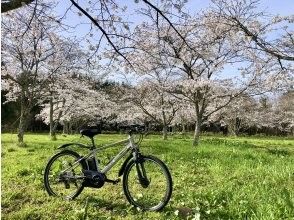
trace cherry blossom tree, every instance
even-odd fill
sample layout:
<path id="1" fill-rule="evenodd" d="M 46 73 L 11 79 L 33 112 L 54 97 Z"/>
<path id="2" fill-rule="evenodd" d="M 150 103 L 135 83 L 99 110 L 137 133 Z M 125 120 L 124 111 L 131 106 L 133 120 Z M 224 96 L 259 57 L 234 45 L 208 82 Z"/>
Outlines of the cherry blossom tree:
<path id="1" fill-rule="evenodd" d="M 277 134 L 281 133 L 286 134 L 291 134 L 293 131 L 293 93 L 291 90 L 281 94 L 276 98 L 269 96 L 265 96 L 260 97 L 258 105 L 255 112 L 255 115 L 253 116 L 256 127 L 261 130 L 267 130 L 272 131 L 271 133 Z"/>
<path id="2" fill-rule="evenodd" d="M 290 61 L 294 61 L 293 48 L 293 30 L 283 23 L 293 23 L 293 16 L 272 16 L 271 22 L 265 22 L 269 16 L 265 12 L 256 10 L 260 0 L 239 0 L 235 1 L 217 0 L 213 0 L 213 8 L 209 10 L 208 16 L 217 23 L 221 23 L 229 29 L 234 31 L 237 35 L 242 32 L 244 36 L 250 38 L 250 42 L 247 47 L 253 47 L 258 50 L 262 50 L 267 53 L 276 58 L 283 69 L 282 60 Z M 71 5 L 65 9 L 65 14 L 57 21 L 61 22 L 68 12 L 74 12 L 81 16 L 84 15 L 91 23 L 89 35 L 93 36 L 93 31 L 97 30 L 100 34 L 97 40 L 98 44 L 95 45 L 95 52 L 98 52 L 99 48 L 103 39 L 110 45 L 117 54 L 128 62 L 131 62 L 125 58 L 125 54 L 127 47 L 125 47 L 125 42 L 131 39 L 129 32 L 130 28 L 130 21 L 124 20 L 122 16 L 126 13 L 127 7 L 125 3 L 117 1 L 105 1 L 105 0 L 81 2 L 70 0 Z M 191 42 L 185 40 L 185 36 L 181 33 L 180 28 L 177 24 L 177 19 L 187 17 L 189 13 L 184 11 L 187 0 L 183 0 L 161 1 L 156 3 L 146 0 L 134 1 L 137 5 L 138 9 L 142 9 L 146 12 L 154 12 L 158 18 L 162 18 L 161 23 L 168 24 L 171 29 L 190 47 L 192 47 Z M 6 0 L 1 3 L 2 12 L 6 12 L 37 1 L 28 0 L 24 1 L 14 0 Z M 279 38 L 272 41 L 268 41 L 266 36 L 270 31 L 277 30 L 284 30 L 284 34 Z M 274 27 L 278 24 L 283 24 L 278 28 Z"/>
<path id="3" fill-rule="evenodd" d="M 41 99 L 45 94 L 45 86 L 48 82 L 47 66 L 44 64 L 58 51 L 54 46 L 54 36 L 50 33 L 54 33 L 55 27 L 48 22 L 48 18 L 41 16 L 42 12 L 48 9 L 44 8 L 39 10 L 40 16 L 36 16 L 34 20 L 26 13 L 27 8 L 22 8 L 22 10 L 9 13 L 2 17 L 2 80 L 3 89 L 8 91 L 7 96 L 7 101 L 13 101 L 19 98 L 21 107 L 19 120 L 18 139 L 18 143 L 23 143 L 23 138 L 26 127 L 32 108 L 38 104 Z"/>
<path id="4" fill-rule="evenodd" d="M 66 134 L 75 123 L 77 129 L 88 123 L 98 123 L 99 119 L 103 117 L 106 118 L 110 116 L 115 113 L 116 107 L 115 103 L 111 102 L 108 96 L 105 92 L 96 90 L 93 85 L 94 84 L 92 80 L 88 80 L 83 77 L 78 77 L 74 74 L 64 74 L 59 76 L 59 80 L 55 83 L 55 95 L 51 97 L 52 101 L 44 104 L 41 113 L 36 117 L 42 118 L 43 121 L 48 124 L 52 123 L 56 130 L 57 124 L 60 123 L 63 125 Z M 55 135 L 55 130 L 53 130 L 54 134 Z"/>
<path id="5" fill-rule="evenodd" d="M 164 141 L 167 139 L 167 135 L 168 127 L 172 122 L 178 110 L 177 100 L 175 98 L 158 86 L 158 84 L 151 81 L 144 80 L 139 84 L 125 92 L 124 97 L 122 100 L 124 102 L 128 102 L 128 105 L 132 105 L 136 106 L 138 114 L 139 113 L 146 116 L 141 116 L 141 120 L 146 118 L 155 123 L 162 126 L 162 132 Z"/>
<path id="6" fill-rule="evenodd" d="M 293 15 L 288 16 L 272 15 L 257 8 L 261 2 L 257 0 L 239 0 L 235 1 L 213 0 L 214 6 L 211 11 L 210 16 L 217 18 L 219 23 L 221 23 L 225 26 L 230 27 L 231 31 L 234 31 L 236 35 L 241 34 L 249 40 L 244 41 L 246 47 L 254 49 L 258 51 L 263 51 L 263 53 L 276 59 L 277 63 L 282 69 L 287 68 L 283 65 L 289 61 L 294 61 L 294 55 L 293 50 L 294 46 L 293 39 L 293 26 L 291 27 L 294 21 Z M 268 37 L 271 35 L 279 36 L 273 39 Z"/>
<path id="7" fill-rule="evenodd" d="M 165 90 L 166 87 L 174 77 L 175 73 L 173 73 L 172 69 L 168 67 L 168 61 L 164 55 L 158 52 L 161 46 L 159 41 L 151 43 L 147 43 L 146 40 L 141 40 L 145 37 L 144 33 L 145 29 L 141 29 L 141 27 L 136 27 L 133 40 L 129 47 L 134 48 L 126 54 L 126 58 L 132 61 L 131 67 L 128 62 L 124 62 L 125 69 L 125 74 L 132 73 L 137 80 L 137 85 L 135 85 L 126 99 L 134 105 L 138 106 L 145 115 L 151 120 L 162 127 L 163 140 L 167 140 L 167 136 L 168 126 L 170 126 L 179 108 L 177 99 Z M 120 61 L 117 65 L 121 65 Z"/>
<path id="8" fill-rule="evenodd" d="M 43 104 L 49 106 L 48 111 L 51 138 L 55 139 L 55 132 L 60 119 L 65 116 L 63 111 L 67 104 L 65 94 L 75 93 L 77 86 L 72 88 L 72 85 L 79 82 L 72 79 L 74 71 L 82 76 L 88 74 L 93 71 L 93 68 L 98 68 L 94 59 L 92 59 L 90 65 L 88 61 L 89 54 L 81 50 L 78 42 L 67 39 L 62 39 L 57 34 L 60 26 L 52 21 L 53 17 L 49 16 L 51 8 L 48 8 L 41 4 L 36 4 L 38 8 L 35 11 L 36 15 L 33 17 L 30 16 L 31 7 L 24 7 L 11 13 L 5 14 L 2 24 L 4 28 L 3 34 L 2 55 L 5 55 L 2 64 L 4 72 L 3 88 L 8 90 L 7 96 L 9 102 L 20 98 L 21 108 L 20 121 L 18 135 L 20 144 L 23 142 L 23 135 L 29 118 L 32 117 L 31 110 L 37 105 Z M 62 108 L 61 112 L 56 110 Z M 89 88 L 84 84 L 85 88 Z M 95 102 L 91 101 L 92 105 Z"/>
<path id="9" fill-rule="evenodd" d="M 229 104 L 225 107 L 211 116 L 209 119 L 213 122 L 220 121 L 229 128 L 228 129 L 228 130 L 231 135 L 238 136 L 241 128 L 244 129 L 248 128 L 255 125 L 256 124 L 254 118 L 255 120 L 256 113 L 255 115 L 257 104 L 254 98 L 249 96 L 245 94 L 242 95 L 236 98 Z"/>
<path id="10" fill-rule="evenodd" d="M 48 102 L 49 106 L 49 114 L 50 136 L 52 140 L 56 140 L 56 134 L 55 134 L 57 126 L 58 125 L 63 114 L 63 107 L 65 107 L 67 98 L 65 94 L 69 95 L 71 92 L 74 94 L 78 87 L 79 81 L 82 81 L 80 86 L 89 87 L 84 81 L 79 79 L 79 77 L 93 78 L 91 72 L 94 67 L 96 72 L 98 68 L 101 71 L 97 65 L 92 61 L 91 65 L 89 65 L 88 60 L 89 55 L 87 51 L 83 51 L 78 43 L 78 42 L 67 39 L 63 39 L 55 38 L 55 45 L 58 49 L 57 53 L 52 56 L 48 62 L 49 81 L 47 85 L 47 91 L 48 95 L 44 98 L 43 102 Z M 54 111 L 58 111 L 57 117 L 54 117 Z M 99 77 L 97 73 L 95 77 Z"/>
<path id="11" fill-rule="evenodd" d="M 194 107 L 190 104 L 192 103 L 183 99 L 177 99 L 178 109 L 177 113 L 176 113 L 174 118 L 172 122 L 172 125 L 176 126 L 179 125 L 182 127 L 181 133 L 184 134 L 186 133 L 187 125 L 191 124 L 191 122 L 193 122 L 195 117 L 194 114 Z"/>
<path id="12" fill-rule="evenodd" d="M 103 0 L 91 1 L 84 1 L 84 2 L 72 0 L 68 0 L 68 4 L 64 11 L 64 14 L 52 19 L 61 25 L 65 29 L 72 28 L 65 22 L 67 15 L 73 13 L 82 18 L 80 23 L 88 25 L 89 32 L 85 34 L 85 42 L 89 43 L 89 46 L 93 52 L 91 57 L 95 55 L 100 56 L 101 48 L 106 47 L 107 50 L 113 50 L 116 54 L 107 58 L 115 60 L 121 58 L 131 65 L 131 60 L 128 60 L 125 54 L 128 52 L 128 46 L 126 46 L 128 42 L 133 40 L 131 35 L 132 23 L 135 21 L 128 20 L 123 17 L 128 17 L 130 16 L 125 16 L 128 12 L 127 4 L 124 2 L 114 0 L 110 1 Z M 187 2 L 187 0 L 166 0 L 153 3 L 151 0 L 133 1 L 138 9 L 151 10 L 157 13 L 157 15 L 161 17 L 163 22 L 170 26 L 181 38 L 183 38 L 174 23 L 173 19 L 186 14 L 181 11 Z M 8 0 L 2 3 L 2 12 L 6 12 L 10 10 L 16 9 L 25 5 L 35 9 L 30 16 L 35 17 L 35 10 L 38 4 L 46 4 L 48 1 L 37 0 L 39 1 L 28 1 Z M 59 2 L 53 0 L 48 2 L 52 3 Z M 51 7 L 58 5 L 57 3 Z M 82 19 L 86 16 L 86 20 Z"/>
<path id="13" fill-rule="evenodd" d="M 182 38 L 172 29 L 168 26 L 160 25 L 156 14 L 149 12 L 149 16 L 154 23 L 149 24 L 145 23 L 137 28 L 138 40 L 139 44 L 146 46 L 138 48 L 144 51 L 145 55 L 141 52 L 135 52 L 133 56 L 133 60 L 138 60 L 141 66 L 148 61 L 151 71 L 154 66 L 154 62 L 158 62 L 157 65 L 169 73 L 173 73 L 173 77 L 165 88 L 165 90 L 170 92 L 173 96 L 185 102 L 190 102 L 194 109 L 195 132 L 193 145 L 197 145 L 199 140 L 200 130 L 203 120 L 230 103 L 233 99 L 243 92 L 254 79 L 253 75 L 248 73 L 247 79 L 252 79 L 247 82 L 239 82 L 239 88 L 234 86 L 234 80 L 229 77 L 226 79 L 221 79 L 220 74 L 226 64 L 239 61 L 242 57 L 238 53 L 242 50 L 238 40 L 232 36 L 223 34 L 228 31 L 220 25 L 218 26 L 212 25 L 206 15 L 200 15 L 195 18 L 189 17 L 181 24 L 183 28 L 179 28 Z M 150 55 L 146 55 L 149 51 Z"/>
<path id="14" fill-rule="evenodd" d="M 194 16 L 185 11 L 186 0 L 159 1 L 155 3 L 147 0 L 133 2 L 147 20 L 134 27 L 124 16 L 127 12 L 126 3 L 119 1 L 80 1 L 68 0 L 71 4 L 65 11 L 64 16 L 57 17 L 52 15 L 39 4 L 28 1 L 7 0 L 2 3 L 2 12 L 22 7 L 5 15 L 3 20 L 2 49 L 3 59 L 2 66 L 4 73 L 3 87 L 8 90 L 7 97 L 9 101 L 19 98 L 21 102 L 21 110 L 19 132 L 19 142 L 23 142 L 23 132 L 32 107 L 42 102 L 44 109 L 40 116 L 50 124 L 50 130 L 53 137 L 58 123 L 71 124 L 75 121 L 95 120 L 104 114 L 108 115 L 116 112 L 119 120 L 125 117 L 121 112 L 122 108 L 130 117 L 130 112 L 135 112 L 134 119 L 143 121 L 151 120 L 163 126 L 163 137 L 166 138 L 166 129 L 168 125 L 177 123 L 186 124 L 188 120 L 195 123 L 194 139 L 193 144 L 198 145 L 202 124 L 206 119 L 219 113 L 232 111 L 235 115 L 225 115 L 228 124 L 236 124 L 236 120 L 252 101 L 241 96 L 244 92 L 261 94 L 274 89 L 286 90 L 293 81 L 291 74 L 293 70 L 293 31 L 290 26 L 293 22 L 293 16 L 269 16 L 257 10 L 258 0 L 239 0 L 235 1 L 213 0 L 213 6 Z M 102 64 L 113 70 L 125 66 L 125 72 L 136 75 L 142 82 L 125 89 L 122 100 L 128 100 L 125 104 L 114 105 L 106 94 L 92 90 L 90 83 L 72 75 L 68 79 L 65 74 L 76 60 L 71 54 L 78 54 L 78 51 L 73 52 L 71 46 L 63 43 L 54 32 L 54 24 L 64 28 L 71 28 L 63 23 L 67 13 L 74 13 L 80 16 L 82 24 L 87 18 L 89 30 L 84 39 L 89 45 L 88 63 L 92 63 L 94 59 L 103 59 Z M 236 77 L 224 74 L 229 64 L 240 63 L 244 64 L 235 73 Z M 273 106 L 268 113 L 264 112 L 264 119 L 276 116 L 274 112 L 282 112 L 278 106 Z M 276 30 L 284 32 L 273 41 L 268 35 Z M 105 109 L 112 105 L 114 106 L 107 114 Z M 84 85 L 85 90 L 78 87 L 77 83 Z M 263 121 L 256 117 L 252 117 L 257 121 Z M 30 5 L 21 7 L 22 3 Z M 248 123 L 243 117 L 242 122 Z M 27 9 L 31 13 L 24 13 Z M 96 114 L 91 114 L 94 109 Z M 114 66 L 114 60 L 118 65 Z M 104 48 L 105 53 L 100 49 Z"/>
<path id="15" fill-rule="evenodd" d="M 290 134 L 291 135 L 293 135 L 294 131 L 294 94 L 293 90 L 289 90 L 280 95 L 280 96 L 277 101 L 275 107 L 275 113 L 278 117 L 278 121 L 277 119 L 279 129 Z"/>

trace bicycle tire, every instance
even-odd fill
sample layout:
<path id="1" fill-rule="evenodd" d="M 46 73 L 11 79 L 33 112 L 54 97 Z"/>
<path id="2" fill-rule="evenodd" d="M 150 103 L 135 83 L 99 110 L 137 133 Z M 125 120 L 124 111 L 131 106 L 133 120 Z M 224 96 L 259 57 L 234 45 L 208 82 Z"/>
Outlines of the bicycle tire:
<path id="1" fill-rule="evenodd" d="M 71 156 L 75 159 L 78 160 L 80 157 L 81 156 L 77 153 L 73 151 L 69 150 L 64 150 L 54 155 L 48 162 L 45 169 L 44 176 L 44 185 L 47 192 L 50 196 L 58 196 L 58 194 L 52 190 L 51 183 L 50 185 L 49 178 L 50 170 L 55 161 L 63 156 Z M 83 190 L 84 189 L 84 185 L 82 183 L 78 188 L 76 192 L 71 195 L 64 197 L 67 199 L 73 199 L 77 197 Z M 83 169 L 86 169 L 86 164 L 84 160 L 80 161 L 80 164 Z"/>
<path id="2" fill-rule="evenodd" d="M 146 211 L 158 211 L 162 209 L 166 206 L 170 199 L 172 194 L 172 178 L 170 173 L 166 165 L 159 159 L 153 156 L 149 155 L 147 156 L 141 156 L 140 160 L 144 163 L 146 163 L 146 161 L 152 162 L 158 166 L 164 175 L 164 176 L 166 180 L 166 187 L 164 195 L 158 204 L 148 207 L 139 204 L 138 199 L 136 202 L 136 200 L 130 191 L 129 180 L 130 173 L 134 167 L 135 167 L 137 162 L 133 160 L 128 164 L 125 170 L 123 177 L 123 189 L 127 199 L 128 200 L 130 204 L 134 205 L 134 206 Z M 160 187 L 155 184 L 151 183 L 155 185 L 155 189 L 160 189 Z M 159 177 L 158 176 L 158 174 L 153 174 L 153 178 Z M 146 176 L 150 175 L 150 171 L 145 171 L 148 172 Z M 151 185 L 144 187 L 140 187 L 143 188 L 147 188 Z M 150 176 L 150 178 L 150 184 L 152 181 Z M 136 174 L 136 170 L 135 168 L 135 172 Z"/>

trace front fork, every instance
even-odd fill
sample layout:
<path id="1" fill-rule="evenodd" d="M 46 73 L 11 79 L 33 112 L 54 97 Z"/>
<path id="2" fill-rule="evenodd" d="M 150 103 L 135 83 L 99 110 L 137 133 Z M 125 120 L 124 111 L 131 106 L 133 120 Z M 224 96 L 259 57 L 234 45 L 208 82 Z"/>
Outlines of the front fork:
<path id="1" fill-rule="evenodd" d="M 148 175 L 147 177 L 146 171 L 144 165 L 145 160 L 143 156 L 142 156 L 138 150 L 136 152 L 135 150 L 133 154 L 135 161 L 134 159 L 137 173 L 138 179 L 140 183 L 143 188 L 147 188 L 149 186 L 150 182 L 150 180 L 148 180 Z"/>

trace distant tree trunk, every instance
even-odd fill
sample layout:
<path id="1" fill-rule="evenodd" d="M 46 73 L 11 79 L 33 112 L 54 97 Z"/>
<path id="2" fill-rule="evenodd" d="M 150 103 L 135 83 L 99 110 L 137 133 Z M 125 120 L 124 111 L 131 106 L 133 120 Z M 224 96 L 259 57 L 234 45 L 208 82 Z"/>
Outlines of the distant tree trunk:
<path id="1" fill-rule="evenodd" d="M 235 136 L 238 136 L 239 134 L 240 129 L 241 125 L 241 119 L 238 117 L 237 116 L 235 123 Z"/>
<path id="2" fill-rule="evenodd" d="M 195 124 L 194 137 L 193 142 L 193 146 L 197 146 L 199 145 L 200 137 L 201 129 L 201 125 L 202 121 L 201 121 L 200 117 L 197 117 L 197 120 Z"/>
<path id="3" fill-rule="evenodd" d="M 227 125 L 223 126 L 222 127 L 222 132 L 224 136 L 227 136 L 229 132 L 229 126 Z"/>
<path id="4" fill-rule="evenodd" d="M 161 112 L 162 110 L 163 127 L 162 134 L 163 132 L 163 140 L 167 140 L 168 129 L 166 115 L 165 111 L 162 107 Z M 164 102 L 163 101 L 163 96 L 160 97 L 162 97 L 161 101 L 163 105 Z"/>
<path id="5" fill-rule="evenodd" d="M 63 130 L 63 134 L 69 134 L 69 123 L 66 121 L 64 121 Z"/>
<path id="6" fill-rule="evenodd" d="M 21 146 L 25 145 L 24 144 L 24 135 L 25 131 L 26 131 L 29 114 L 30 109 L 28 103 L 26 103 L 26 98 L 24 93 L 22 89 L 21 93 L 20 102 L 21 108 L 19 125 L 18 130 L 18 144 Z"/>
<path id="7" fill-rule="evenodd" d="M 67 133 L 66 132 L 66 124 L 67 123 L 63 122 L 63 134 Z"/>
<path id="8" fill-rule="evenodd" d="M 52 141 L 57 140 L 56 137 L 55 131 L 54 129 L 54 125 L 53 112 L 54 114 L 53 110 L 54 112 L 53 107 L 54 107 L 53 104 L 53 99 L 51 96 L 50 101 L 50 105 L 49 116 L 50 132 L 50 137 Z"/>
<path id="9" fill-rule="evenodd" d="M 163 127 L 162 133 L 163 131 L 163 140 L 167 140 L 168 130 L 167 126 L 165 124 Z"/>
<path id="10" fill-rule="evenodd" d="M 237 136 L 235 132 L 235 122 L 229 122 L 228 125 L 228 133 L 233 136 Z"/>
<path id="11" fill-rule="evenodd" d="M 73 134 L 72 127 L 72 123 L 70 121 L 68 124 L 68 134 Z"/>
<path id="12" fill-rule="evenodd" d="M 26 129 L 26 125 L 25 118 L 23 111 L 21 110 L 20 120 L 18 130 L 18 143 L 19 145 L 23 145 L 24 143 L 24 134 Z"/>
<path id="13" fill-rule="evenodd" d="M 184 134 L 186 131 L 186 126 L 183 122 L 182 127 L 182 133 Z"/>
<path id="14" fill-rule="evenodd" d="M 60 119 L 62 115 L 62 110 L 59 111 L 58 115 L 56 120 L 55 121 L 53 117 L 54 115 L 54 104 L 52 96 L 50 99 L 50 110 L 49 114 L 50 118 L 49 116 L 50 124 L 50 134 L 51 140 L 57 140 L 56 135 L 56 130 L 59 123 Z M 65 103 L 65 99 L 63 99 L 62 106 L 61 110 L 62 109 Z M 63 130 L 65 127 L 64 125 Z M 64 134 L 64 129 L 63 132 Z"/>
<path id="15" fill-rule="evenodd" d="M 237 117 L 236 118 L 230 121 L 229 122 L 228 124 L 229 134 L 233 136 L 237 136 L 239 135 L 239 131 L 241 126 L 241 119 Z"/>

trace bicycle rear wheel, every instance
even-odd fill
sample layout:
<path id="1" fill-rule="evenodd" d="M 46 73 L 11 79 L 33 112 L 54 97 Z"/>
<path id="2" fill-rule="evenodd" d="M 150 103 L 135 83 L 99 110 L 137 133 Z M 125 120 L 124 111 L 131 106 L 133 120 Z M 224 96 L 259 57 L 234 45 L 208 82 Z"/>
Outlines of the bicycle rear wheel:
<path id="1" fill-rule="evenodd" d="M 169 171 L 165 164 L 160 160 L 153 156 L 141 156 L 138 162 L 132 161 L 128 164 L 124 173 L 123 180 L 123 189 L 126 196 L 129 202 L 136 207 L 138 207 L 143 210 L 157 211 L 162 209 L 169 201 L 172 193 L 172 179 Z"/>
<path id="2" fill-rule="evenodd" d="M 84 187 L 83 184 L 84 179 L 83 178 L 84 175 L 82 171 L 85 166 L 84 162 L 81 161 L 75 165 L 73 164 L 81 157 L 75 151 L 65 150 L 53 156 L 49 161 L 45 169 L 44 178 L 44 182 L 45 188 L 49 195 L 62 197 L 66 199 L 73 199 L 79 195 L 82 191 Z"/>

